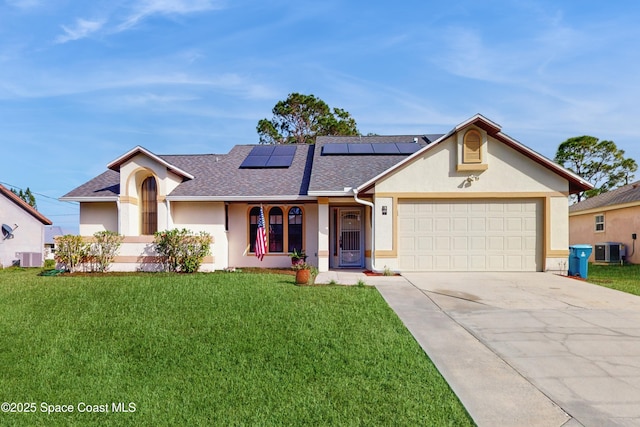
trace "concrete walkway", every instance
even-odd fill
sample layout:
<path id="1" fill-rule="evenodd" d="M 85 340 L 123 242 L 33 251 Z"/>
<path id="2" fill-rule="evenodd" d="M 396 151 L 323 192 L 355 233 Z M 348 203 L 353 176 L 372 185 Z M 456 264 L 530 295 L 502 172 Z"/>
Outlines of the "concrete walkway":
<path id="1" fill-rule="evenodd" d="M 371 277 L 348 272 L 335 272 L 335 283 L 356 283 L 360 280 L 376 287 L 426 352 L 479 426 L 640 426 L 640 298 L 572 279 L 545 273 L 409 273 L 402 277 Z"/>

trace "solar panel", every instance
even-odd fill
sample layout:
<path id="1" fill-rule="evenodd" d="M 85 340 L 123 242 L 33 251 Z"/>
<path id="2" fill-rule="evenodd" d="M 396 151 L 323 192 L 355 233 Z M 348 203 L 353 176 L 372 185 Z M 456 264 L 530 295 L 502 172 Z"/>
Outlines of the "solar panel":
<path id="1" fill-rule="evenodd" d="M 258 145 L 260 146 L 255 146 L 251 151 L 249 155 L 250 156 L 256 155 L 259 156 L 271 156 L 274 151 L 276 147 L 272 145 Z"/>
<path id="2" fill-rule="evenodd" d="M 352 144 L 348 144 L 347 143 L 348 147 L 349 154 L 374 154 L 373 149 L 370 143 L 350 143 Z"/>
<path id="3" fill-rule="evenodd" d="M 412 154 L 419 150 L 422 147 L 418 144 L 410 142 L 402 143 L 390 143 L 332 143 L 324 145 L 322 149 L 322 155 L 405 155 Z"/>
<path id="4" fill-rule="evenodd" d="M 297 146 L 293 145 L 277 145 L 279 146 L 275 146 L 275 148 L 272 154 L 270 155 L 275 156 L 292 156 L 296 153 Z"/>
<path id="5" fill-rule="evenodd" d="M 295 146 L 272 146 L 263 145 L 253 147 L 251 151 L 247 156 L 240 166 L 240 168 L 287 168 L 291 166 L 297 147 Z"/>
<path id="6" fill-rule="evenodd" d="M 249 154 L 240 166 L 240 168 L 258 168 L 265 167 L 270 157 L 271 156 L 258 156 Z"/>
<path id="7" fill-rule="evenodd" d="M 274 167 L 272 168 L 279 167 L 289 167 L 291 164 L 293 160 L 293 155 L 287 156 L 282 156 L 272 155 L 268 160 L 265 166 L 266 167 Z"/>
<path id="8" fill-rule="evenodd" d="M 395 143 L 401 155 L 402 154 L 412 154 L 418 151 L 421 147 L 419 144 L 413 143 Z"/>
<path id="9" fill-rule="evenodd" d="M 323 146 L 322 153 L 324 155 L 325 155 L 348 154 L 349 152 L 347 146 L 347 144 L 343 143 L 337 143 L 333 144 L 327 144 Z"/>
<path id="10" fill-rule="evenodd" d="M 400 154 L 400 152 L 396 144 L 392 143 L 374 143 L 376 144 L 371 144 L 373 148 L 375 154 Z"/>

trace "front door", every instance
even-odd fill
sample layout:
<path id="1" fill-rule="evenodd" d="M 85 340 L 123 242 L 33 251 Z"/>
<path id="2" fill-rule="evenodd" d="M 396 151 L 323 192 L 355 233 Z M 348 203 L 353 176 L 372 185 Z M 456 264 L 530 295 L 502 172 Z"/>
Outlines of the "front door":
<path id="1" fill-rule="evenodd" d="M 337 222 L 338 254 L 338 267 L 363 267 L 363 254 L 362 250 L 363 246 L 362 220 L 363 214 L 361 208 L 338 208 Z"/>

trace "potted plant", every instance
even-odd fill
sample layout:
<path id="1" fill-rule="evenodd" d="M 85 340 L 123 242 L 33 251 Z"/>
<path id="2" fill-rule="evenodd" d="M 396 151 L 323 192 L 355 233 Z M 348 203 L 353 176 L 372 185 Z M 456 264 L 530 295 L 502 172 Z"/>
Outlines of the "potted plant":
<path id="1" fill-rule="evenodd" d="M 296 284 L 301 285 L 309 284 L 311 276 L 312 266 L 304 262 L 301 262 L 296 264 L 292 265 L 292 269 L 296 270 Z"/>
<path id="2" fill-rule="evenodd" d="M 289 255 L 291 258 L 292 266 L 294 266 L 298 264 L 301 264 L 306 262 L 307 256 L 304 251 L 305 250 L 298 250 L 294 248 L 294 250 Z"/>

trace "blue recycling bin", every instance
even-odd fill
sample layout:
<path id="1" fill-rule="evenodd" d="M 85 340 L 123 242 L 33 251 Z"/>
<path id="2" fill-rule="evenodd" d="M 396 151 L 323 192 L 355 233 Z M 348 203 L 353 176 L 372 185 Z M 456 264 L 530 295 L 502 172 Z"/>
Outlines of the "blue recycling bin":
<path id="1" fill-rule="evenodd" d="M 569 258 L 569 267 L 568 274 L 571 276 L 575 276 L 583 278 L 587 278 L 588 272 L 588 261 L 593 249 L 591 245 L 581 244 L 576 245 L 572 245 L 569 247 L 570 251 Z"/>

